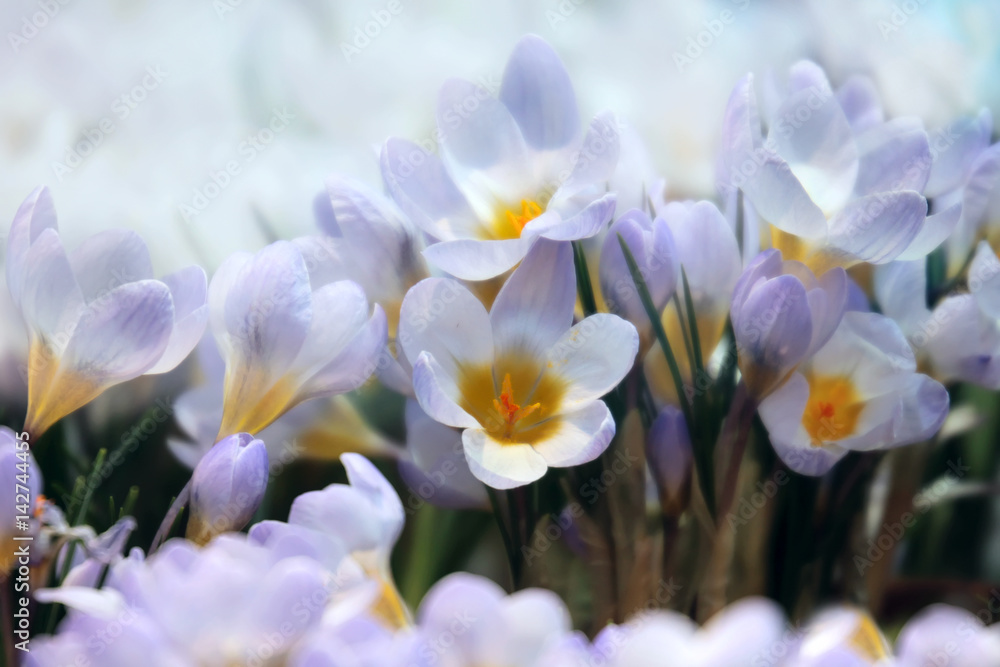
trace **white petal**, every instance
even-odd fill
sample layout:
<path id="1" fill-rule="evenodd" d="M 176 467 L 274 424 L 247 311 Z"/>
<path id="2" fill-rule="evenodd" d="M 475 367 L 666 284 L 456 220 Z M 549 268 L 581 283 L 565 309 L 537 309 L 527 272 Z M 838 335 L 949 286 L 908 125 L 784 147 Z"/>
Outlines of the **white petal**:
<path id="1" fill-rule="evenodd" d="M 525 226 L 523 234 L 530 236 L 538 235 L 549 239 L 570 241 L 588 238 L 596 235 L 607 226 L 613 217 L 616 206 L 616 195 L 608 194 L 589 204 L 578 213 L 565 219 L 544 215 L 531 221 Z"/>
<path id="2" fill-rule="evenodd" d="M 461 239 L 436 243 L 427 247 L 423 252 L 425 258 L 440 269 L 460 279 L 473 281 L 484 280 L 498 276 L 512 268 L 523 259 L 531 244 L 532 239 L 524 236 L 518 239 L 500 240 Z"/>
<path id="3" fill-rule="evenodd" d="M 19 303 L 25 321 L 31 329 L 42 334 L 47 340 L 59 347 L 64 347 L 84 309 L 84 299 L 73 275 L 57 231 L 52 228 L 45 228 L 25 253 L 25 270 L 19 281 L 22 291 L 16 294 L 12 291 L 15 302 Z"/>
<path id="4" fill-rule="evenodd" d="M 88 238 L 69 255 L 69 260 L 78 283 L 87 301 L 91 301 L 119 286 L 131 282 L 153 278 L 152 264 L 146 244 L 138 234 L 130 230 L 117 229 L 100 232 Z"/>
<path id="5" fill-rule="evenodd" d="M 551 205 L 560 205 L 584 194 L 597 195 L 606 191 L 608 182 L 613 178 L 619 160 L 620 144 L 617 119 L 609 111 L 596 116 L 592 121 L 581 146 L 575 155 L 573 170 L 554 195 Z"/>
<path id="6" fill-rule="evenodd" d="M 161 280 L 170 290 L 174 311 L 174 325 L 168 345 L 158 362 L 146 373 L 153 374 L 166 372 L 173 369 L 185 359 L 202 338 L 208 321 L 207 282 L 204 270 L 197 266 L 191 266 L 164 277 Z"/>
<path id="7" fill-rule="evenodd" d="M 902 253 L 897 256 L 897 260 L 906 261 L 919 259 L 929 254 L 943 243 L 953 233 L 961 217 L 962 211 L 961 205 L 957 203 L 940 212 L 926 217 L 918 233 Z"/>
<path id="8" fill-rule="evenodd" d="M 450 378 L 458 377 L 458 364 L 477 365 L 492 364 L 494 357 L 494 341 L 489 315 L 480 301 L 457 281 L 443 278 L 427 278 L 410 289 L 401 305 L 398 341 L 409 360 L 414 364 L 422 352 L 428 351 Z"/>
<path id="9" fill-rule="evenodd" d="M 437 421 L 456 428 L 478 428 L 480 423 L 457 404 L 460 394 L 454 381 L 441 367 L 430 353 L 422 352 L 414 365 L 413 374 L 414 392 L 421 408 L 431 417 Z"/>
<path id="10" fill-rule="evenodd" d="M 497 441 L 485 431 L 475 428 L 468 428 L 463 433 L 463 443 L 470 470 L 482 482 L 495 489 L 508 489 L 522 486 L 541 478 L 547 470 L 546 462 L 540 454 L 528 444 L 515 444 Z"/>
<path id="11" fill-rule="evenodd" d="M 376 303 L 371 317 L 353 329 L 353 335 L 334 357 L 311 376 L 299 390 L 297 400 L 304 400 L 349 392 L 361 387 L 391 355 L 387 349 L 387 320 L 383 309 Z M 330 353 L 335 349 L 331 346 Z"/>
<path id="12" fill-rule="evenodd" d="M 53 200 L 47 187 L 41 186 L 32 191 L 20 206 L 15 214 L 7 239 L 6 262 L 7 283 L 15 303 L 20 307 L 25 272 L 32 266 L 27 257 L 28 249 L 46 229 L 53 229 L 58 239 L 58 229 Z"/>
<path id="13" fill-rule="evenodd" d="M 572 411 L 603 396 L 616 386 L 627 374 L 632 367 L 638 350 L 638 333 L 632 324 L 615 315 L 599 313 L 586 318 L 566 332 L 547 353 L 548 365 L 545 372 L 554 374 L 569 385 L 559 410 Z"/>
<path id="14" fill-rule="evenodd" d="M 916 238 L 925 219 L 927 211 L 927 201 L 918 193 L 911 191 L 899 191 L 871 195 L 853 200 L 830 220 L 828 244 L 846 257 L 875 264 L 885 263 L 898 257 Z"/>
<path id="15" fill-rule="evenodd" d="M 572 246 L 568 243 L 540 239 L 532 247 L 520 265 L 507 280 L 494 301 L 490 315 L 497 357 L 520 352 L 539 358 L 572 326 L 576 297 L 576 284 Z"/>
<path id="16" fill-rule="evenodd" d="M 569 467 L 579 465 L 593 460 L 606 450 L 615 434 L 615 422 L 606 405 L 601 401 L 594 401 L 577 411 L 560 415 L 554 418 L 557 422 L 554 430 L 542 440 L 536 442 L 532 445 L 549 467 Z"/>
<path id="17" fill-rule="evenodd" d="M 813 446 L 809 435 L 802 426 L 802 419 L 809 395 L 809 384 L 800 373 L 795 373 L 781 386 L 760 403 L 759 412 L 761 419 L 768 431 L 772 445 L 783 462 L 796 472 L 815 476 L 824 474 L 841 458 L 846 455 L 847 451 L 835 445 Z"/>
<path id="18" fill-rule="evenodd" d="M 984 240 L 979 243 L 968 272 L 968 282 L 970 291 L 974 296 L 977 303 L 984 313 L 994 318 L 1000 319 L 1000 260 L 988 242 Z"/>

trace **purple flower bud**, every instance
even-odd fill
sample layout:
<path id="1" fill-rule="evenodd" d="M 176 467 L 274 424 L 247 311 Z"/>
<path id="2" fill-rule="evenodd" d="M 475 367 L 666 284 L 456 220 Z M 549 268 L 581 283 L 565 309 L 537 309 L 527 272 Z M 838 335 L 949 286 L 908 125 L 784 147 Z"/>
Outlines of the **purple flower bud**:
<path id="1" fill-rule="evenodd" d="M 15 564 L 13 554 L 15 548 L 13 538 L 16 534 L 31 535 L 37 530 L 37 523 L 33 518 L 35 503 L 43 484 L 42 476 L 29 450 L 27 441 L 20 439 L 8 427 L 0 427 L 0 474 L 3 478 L 0 482 L 0 540 L 0 575 L 7 572 Z M 24 503 L 23 489 L 17 489 L 18 485 L 27 488 L 28 502 Z"/>
<path id="2" fill-rule="evenodd" d="M 676 407 L 667 405 L 653 422 L 647 437 L 646 451 L 651 473 L 659 489 L 661 504 L 664 514 L 676 516 L 682 513 L 689 503 L 693 460 L 692 449 L 688 429 L 682 413 Z"/>
<path id="3" fill-rule="evenodd" d="M 246 433 L 240 433 L 225 438 L 216 444 L 204 457 L 195 468 L 192 479 L 191 514 L 187 530 L 187 538 L 203 545 L 220 533 L 240 530 L 249 522 L 263 498 L 268 480 L 268 460 L 266 448 L 263 442 Z"/>

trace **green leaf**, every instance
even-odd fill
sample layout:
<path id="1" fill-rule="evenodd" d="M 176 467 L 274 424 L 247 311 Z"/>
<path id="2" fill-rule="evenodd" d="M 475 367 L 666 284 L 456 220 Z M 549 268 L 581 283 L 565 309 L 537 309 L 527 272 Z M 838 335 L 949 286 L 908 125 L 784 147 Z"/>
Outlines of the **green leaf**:
<path id="1" fill-rule="evenodd" d="M 585 317 L 598 312 L 595 295 L 583 246 L 580 241 L 573 242 L 574 261 L 578 291 Z"/>

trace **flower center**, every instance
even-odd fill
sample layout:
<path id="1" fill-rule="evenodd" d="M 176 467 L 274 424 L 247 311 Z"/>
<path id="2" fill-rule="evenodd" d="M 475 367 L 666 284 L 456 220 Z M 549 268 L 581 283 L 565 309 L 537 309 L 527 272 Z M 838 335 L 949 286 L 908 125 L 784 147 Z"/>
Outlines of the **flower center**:
<path id="1" fill-rule="evenodd" d="M 541 205 L 536 201 L 529 199 L 521 199 L 519 211 L 516 206 L 509 208 L 501 208 L 494 221 L 495 232 L 498 239 L 515 239 L 520 237 L 525 226 L 543 213 Z"/>
<path id="2" fill-rule="evenodd" d="M 557 416 L 568 386 L 554 374 L 543 370 L 537 362 L 519 355 L 499 355 L 495 365 L 461 366 L 458 382 L 461 407 L 476 419 L 484 430 L 493 438 L 504 443 L 532 444 L 548 437 L 560 424 Z"/>
<path id="3" fill-rule="evenodd" d="M 541 407 L 541 403 L 536 403 L 522 407 L 514 401 L 513 392 L 510 373 L 505 373 L 501 392 L 498 399 L 493 400 L 494 407 L 505 425 L 505 437 L 513 436 L 514 428 L 518 421 L 531 414 Z"/>
<path id="4" fill-rule="evenodd" d="M 849 436 L 854 433 L 860 413 L 864 405 L 850 378 L 839 376 L 816 376 L 808 378 L 810 393 L 802 419 L 803 426 L 812 439 L 812 445 L 819 446 L 825 442 L 839 440 Z"/>

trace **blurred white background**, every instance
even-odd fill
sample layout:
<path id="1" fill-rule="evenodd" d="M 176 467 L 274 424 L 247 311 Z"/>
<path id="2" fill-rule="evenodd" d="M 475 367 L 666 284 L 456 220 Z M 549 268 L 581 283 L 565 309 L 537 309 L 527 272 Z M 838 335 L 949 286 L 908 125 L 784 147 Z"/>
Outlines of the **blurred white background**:
<path id="1" fill-rule="evenodd" d="M 123 226 L 137 229 L 149 243 L 160 273 L 197 261 L 211 270 L 234 249 L 255 249 L 267 242 L 270 231 L 284 237 L 313 230 L 311 204 L 326 175 L 341 171 L 377 184 L 376 147 L 390 134 L 418 140 L 432 138 L 436 90 L 448 75 L 497 83 L 508 53 L 519 36 L 531 31 L 554 43 L 570 69 L 585 116 L 609 107 L 637 130 L 674 196 L 713 196 L 712 167 L 723 108 L 733 83 L 745 72 L 781 71 L 797 58 L 810 57 L 827 67 L 835 82 L 857 71 L 875 77 L 891 114 L 919 114 L 931 128 L 986 104 L 997 110 L 998 3 L 880 0 L 829 2 L 699 1 L 523 0 L 495 3 L 455 0 L 4 0 L 0 14 L 5 39 L 0 49 L 0 214 L 8 222 L 22 199 L 39 183 L 51 186 L 68 247 L 98 229 Z M 265 130 L 276 114 L 293 117 L 273 135 Z M 240 169 L 234 177 L 218 176 L 231 161 Z M 204 204 L 196 216 L 181 214 Z"/>

